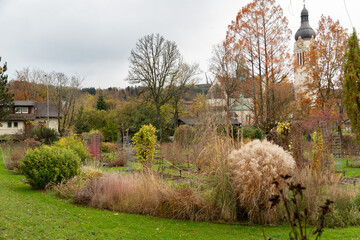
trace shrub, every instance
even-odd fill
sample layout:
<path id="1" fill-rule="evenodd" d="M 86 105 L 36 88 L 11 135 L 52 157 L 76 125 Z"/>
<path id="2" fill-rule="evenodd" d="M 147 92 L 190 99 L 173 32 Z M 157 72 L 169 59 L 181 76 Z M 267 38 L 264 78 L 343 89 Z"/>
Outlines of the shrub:
<path id="1" fill-rule="evenodd" d="M 136 133 L 132 139 L 134 141 L 135 147 L 134 147 L 137 151 L 137 156 L 142 164 L 147 170 L 151 170 L 152 168 L 152 162 L 156 146 L 157 146 L 155 132 L 156 134 L 156 128 L 154 127 L 150 124 L 146 125 L 143 125 L 140 130 Z"/>
<path id="2" fill-rule="evenodd" d="M 160 149 L 161 155 L 162 156 L 164 160 L 168 161 L 175 165 L 175 164 L 182 163 L 189 163 L 186 158 L 183 154 L 183 150 L 181 146 L 177 142 L 173 142 L 171 143 L 163 143 L 160 145 Z"/>
<path id="3" fill-rule="evenodd" d="M 231 173 L 234 190 L 239 200 L 239 204 L 245 211 L 250 220 L 261 223 L 266 222 L 268 223 L 273 221 L 276 216 L 276 209 L 270 209 L 269 198 L 275 193 L 275 189 L 272 183 L 274 179 L 278 179 L 280 175 L 291 174 L 295 167 L 295 162 L 291 155 L 280 147 L 265 140 L 263 141 L 255 140 L 245 145 L 239 150 L 233 151 L 229 156 L 229 168 Z"/>
<path id="4" fill-rule="evenodd" d="M 24 174 L 26 178 L 29 182 L 32 187 L 36 189 L 44 189 L 46 185 L 52 183 L 56 184 L 68 179 L 78 174 L 80 163 L 80 159 L 74 151 L 56 146 L 51 147 L 47 146 L 43 146 L 43 147 L 28 151 L 24 159 L 21 163 L 19 167 L 20 171 Z"/>
<path id="5" fill-rule="evenodd" d="M 56 131 L 56 130 L 42 126 L 40 126 L 32 129 L 30 133 L 30 137 L 35 139 L 36 140 L 44 143 L 49 145 L 50 144 L 51 144 L 58 140 L 58 134 Z"/>
<path id="6" fill-rule="evenodd" d="M 118 151 L 117 153 L 116 151 L 115 158 L 111 161 L 109 163 L 109 167 L 118 167 L 125 166 L 127 163 L 127 153 L 126 155 L 125 151 Z"/>
<path id="7" fill-rule="evenodd" d="M 81 180 L 86 181 L 86 180 L 90 180 L 95 178 L 99 178 L 103 176 L 103 173 L 99 168 L 91 166 L 82 166 L 80 170 L 80 176 Z"/>
<path id="8" fill-rule="evenodd" d="M 101 147 L 101 151 L 103 152 L 110 153 L 115 152 L 119 149 L 118 148 L 116 143 L 106 142 L 102 142 Z"/>
<path id="9" fill-rule="evenodd" d="M 262 131 L 260 129 L 250 125 L 245 125 L 243 131 L 243 138 L 246 139 L 248 138 L 253 140 L 254 139 L 262 139 Z M 237 132 L 236 130 L 235 132 Z"/>
<path id="10" fill-rule="evenodd" d="M 109 142 L 113 142 L 117 140 L 118 132 L 119 132 L 119 128 L 117 123 L 114 118 L 108 117 L 107 121 L 106 119 L 106 124 L 102 129 L 101 127 L 101 131 L 103 135 L 105 141 Z"/>
<path id="11" fill-rule="evenodd" d="M 32 138 L 28 138 L 24 140 L 24 142 L 28 148 L 35 149 L 36 147 L 40 147 L 42 144 L 42 143 Z"/>
<path id="12" fill-rule="evenodd" d="M 191 146 L 193 144 L 194 140 L 194 136 L 195 132 L 194 128 L 188 125 L 180 125 L 176 130 L 174 134 L 175 141 L 180 144 L 183 148 L 187 148 Z"/>
<path id="13" fill-rule="evenodd" d="M 72 135 L 73 136 L 64 137 L 60 138 L 54 145 L 60 147 L 73 150 L 79 157 L 81 160 L 81 162 L 85 162 L 86 159 L 90 158 L 90 155 L 85 146 L 83 140 Z"/>

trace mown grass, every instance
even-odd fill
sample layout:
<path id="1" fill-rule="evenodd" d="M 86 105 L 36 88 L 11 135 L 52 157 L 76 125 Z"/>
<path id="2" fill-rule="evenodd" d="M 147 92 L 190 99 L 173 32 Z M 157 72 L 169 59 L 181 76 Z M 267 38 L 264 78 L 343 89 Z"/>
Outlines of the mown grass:
<path id="1" fill-rule="evenodd" d="M 260 226 L 254 226 L 234 225 L 183 221 L 120 213 L 103 210 L 93 209 L 75 205 L 55 198 L 46 193 L 32 190 L 29 186 L 21 181 L 24 177 L 20 175 L 14 175 L 5 169 L 1 158 L 0 165 L 0 239 L 263 239 Z M 344 229 L 326 229 L 322 239 L 357 239 L 360 234 L 360 229 L 352 227 Z M 265 227 L 265 231 L 268 236 L 279 239 L 288 239 L 289 226 L 279 226 L 277 227 Z"/>
<path id="2" fill-rule="evenodd" d="M 337 158 L 339 159 L 335 159 L 336 167 L 338 171 L 345 171 L 345 177 L 359 177 L 360 175 L 360 168 L 355 168 L 349 167 L 348 168 L 347 163 L 349 164 L 353 162 L 355 160 L 349 159 L 344 159 L 346 158 L 341 159 Z"/>

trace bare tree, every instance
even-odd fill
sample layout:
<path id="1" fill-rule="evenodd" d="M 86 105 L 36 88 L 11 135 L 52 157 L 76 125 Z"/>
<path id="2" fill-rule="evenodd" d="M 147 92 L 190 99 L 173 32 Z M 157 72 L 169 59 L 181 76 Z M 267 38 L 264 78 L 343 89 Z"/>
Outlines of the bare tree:
<path id="1" fill-rule="evenodd" d="M 182 63 L 181 55 L 175 42 L 165 40 L 163 36 L 151 34 L 140 38 L 136 44 L 136 46 L 131 52 L 130 59 L 129 57 L 130 64 L 128 76 L 128 81 L 133 84 L 139 84 L 144 87 L 149 97 L 152 101 L 156 109 L 157 116 L 157 120 L 159 124 L 160 132 L 160 139 L 162 136 L 162 127 L 163 125 L 161 115 L 161 107 L 167 103 L 173 96 L 175 90 L 175 86 L 179 75 Z"/>
<path id="2" fill-rule="evenodd" d="M 10 87 L 12 91 L 15 95 L 15 100 L 35 100 L 42 101 L 46 99 L 46 82 L 44 77 L 46 74 L 44 71 L 36 69 L 31 69 L 28 67 L 16 71 L 15 75 L 15 79 L 10 83 Z"/>
<path id="3" fill-rule="evenodd" d="M 77 75 L 74 75 L 69 79 L 69 83 L 64 92 L 63 99 L 62 116 L 61 132 L 64 132 L 65 130 L 70 128 L 74 123 L 75 114 L 77 111 L 77 106 L 76 101 L 78 98 L 80 94 L 80 87 L 83 80 L 84 79 Z"/>
<path id="4" fill-rule="evenodd" d="M 172 105 L 174 109 L 174 119 L 173 117 L 174 125 L 174 129 L 176 129 L 179 116 L 180 101 L 184 96 L 187 91 L 195 84 L 197 80 L 195 76 L 199 74 L 199 68 L 198 64 L 195 64 L 191 65 L 183 63 L 180 67 L 180 71 L 178 75 L 177 79 L 174 85 L 173 93 L 171 101 Z"/>
<path id="5" fill-rule="evenodd" d="M 241 98 L 240 94 L 241 80 L 244 80 L 246 71 L 243 66 L 240 53 L 235 51 L 234 51 L 225 41 L 214 46 L 213 51 L 213 55 L 210 61 L 210 70 L 215 76 L 219 84 L 218 91 L 220 91 L 221 97 L 224 101 L 224 108 L 226 116 L 225 119 L 226 131 L 228 135 L 229 129 L 231 124 L 230 119 L 230 113 L 231 107 Z"/>
<path id="6" fill-rule="evenodd" d="M 62 134 L 73 124 L 74 120 L 75 111 L 76 105 L 76 100 L 78 97 L 80 92 L 79 90 L 81 82 L 82 81 L 80 77 L 75 75 L 70 78 L 63 73 L 55 72 L 50 74 L 50 82 L 52 86 L 49 89 L 51 99 L 55 106 L 57 111 L 58 129 L 59 133 Z"/>

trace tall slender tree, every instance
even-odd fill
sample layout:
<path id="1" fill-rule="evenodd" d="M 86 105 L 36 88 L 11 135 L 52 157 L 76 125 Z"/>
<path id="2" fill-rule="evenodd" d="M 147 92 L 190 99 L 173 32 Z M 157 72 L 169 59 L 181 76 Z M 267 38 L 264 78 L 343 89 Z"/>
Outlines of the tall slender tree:
<path id="1" fill-rule="evenodd" d="M 247 89 L 252 99 L 252 109 L 256 126 L 262 127 L 266 132 L 276 124 L 278 112 L 276 99 L 277 95 L 275 90 L 278 85 L 285 81 L 291 72 L 291 61 L 289 49 L 289 43 L 291 35 L 291 31 L 288 27 L 288 21 L 284 15 L 281 6 L 277 5 L 275 0 L 254 0 L 241 9 L 237 15 L 236 20 L 230 24 L 227 33 L 227 41 L 232 47 L 234 51 L 241 51 L 249 72 L 250 89 Z"/>
<path id="2" fill-rule="evenodd" d="M 13 106 L 13 96 L 15 96 L 11 93 L 10 92 L 7 85 L 7 81 L 8 75 L 4 74 L 7 70 L 7 63 L 5 62 L 2 67 L 0 65 L 0 121 L 5 120 L 8 115 L 11 111 L 11 107 Z M 1 61 L 1 56 L 0 58 L 0 63 Z M 1 122 L 0 124 L 1 126 Z"/>
<path id="3" fill-rule="evenodd" d="M 221 95 L 221 98 L 224 102 L 225 118 L 226 132 L 228 136 L 230 129 L 233 136 L 230 118 L 230 111 L 232 106 L 236 103 L 240 101 L 241 97 L 240 91 L 241 87 L 241 81 L 245 80 L 246 73 L 247 71 L 244 67 L 242 58 L 240 53 L 235 51 L 229 45 L 226 41 L 224 41 L 214 46 L 213 51 L 213 55 L 210 61 L 210 70 L 214 75 L 216 79 L 217 83 L 215 91 L 221 91 L 216 95 Z"/>
<path id="4" fill-rule="evenodd" d="M 347 114 L 350 119 L 353 132 L 357 134 L 358 138 L 360 138 L 360 51 L 359 40 L 356 32 L 354 28 L 353 33 L 348 40 L 348 45 L 349 47 L 345 55 L 345 62 L 344 73 L 345 77 L 343 93 L 344 95 L 344 102 L 346 109 Z"/>
<path id="5" fill-rule="evenodd" d="M 305 82 L 305 85 L 308 91 L 316 112 L 320 110 L 323 112 L 330 110 L 336 112 L 342 116 L 344 112 L 343 97 L 341 89 L 343 89 L 345 52 L 347 45 L 347 35 L 345 29 L 341 26 L 339 20 L 335 21 L 330 17 L 322 16 L 319 22 L 316 39 L 310 44 L 310 47 L 305 56 L 305 68 L 308 76 Z"/>

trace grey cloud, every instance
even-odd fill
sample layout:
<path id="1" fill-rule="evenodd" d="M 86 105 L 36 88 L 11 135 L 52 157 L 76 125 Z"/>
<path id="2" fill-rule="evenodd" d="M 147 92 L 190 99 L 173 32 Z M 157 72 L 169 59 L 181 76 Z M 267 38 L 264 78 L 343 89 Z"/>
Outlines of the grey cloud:
<path id="1" fill-rule="evenodd" d="M 160 33 L 166 38 L 177 43 L 186 61 L 200 63 L 202 70 L 206 71 L 208 66 L 208 60 L 211 56 L 211 47 L 225 37 L 227 26 L 234 20 L 239 9 L 250 0 L 184 0 L 180 1 L 168 0 L 6 0 L 0 0 L 0 21 L 3 25 L 0 40 L 0 56 L 8 62 L 10 76 L 17 70 L 27 66 L 40 68 L 46 71 L 62 71 L 69 75 L 76 73 L 85 77 L 84 85 L 96 87 L 125 86 L 129 84 L 124 81 L 127 75 L 129 53 L 139 38 L 147 34 Z M 293 17 L 289 12 L 289 0 L 279 0 L 289 20 L 291 29 L 295 32 L 299 25 L 299 16 L 302 6 L 302 2 L 292 2 L 294 13 Z M 320 1 L 308 2 L 309 6 L 311 24 L 315 29 L 320 15 L 326 10 L 321 6 Z M 328 0 L 327 5 L 329 14 L 333 16 L 335 11 L 339 15 L 338 0 Z M 357 8 L 348 3 L 350 10 Z"/>

